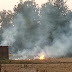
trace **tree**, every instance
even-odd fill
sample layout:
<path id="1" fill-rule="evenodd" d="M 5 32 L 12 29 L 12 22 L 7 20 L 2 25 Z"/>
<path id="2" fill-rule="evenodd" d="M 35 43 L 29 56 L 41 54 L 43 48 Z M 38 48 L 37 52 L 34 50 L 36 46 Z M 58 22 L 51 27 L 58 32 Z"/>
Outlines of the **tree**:
<path id="1" fill-rule="evenodd" d="M 13 15 L 12 11 L 8 10 L 9 11 L 4 10 L 2 11 L 0 11 L 0 26 L 1 24 L 0 29 L 0 44 L 2 40 L 2 35 L 5 30 L 11 26 L 12 26 L 13 21 L 12 23 L 13 19 L 14 13 Z"/>
<path id="2" fill-rule="evenodd" d="M 4 10 L 0 12 L 0 18 L 1 16 L 0 23 L 2 23 L 2 28 L 4 29 L 8 28 L 11 24 L 12 23 L 14 14 L 13 15 L 12 11 L 8 10 L 8 12 L 5 10 Z"/>
<path id="3" fill-rule="evenodd" d="M 58 6 L 59 11 L 64 15 L 66 15 L 67 11 L 68 13 L 68 8 L 66 4 L 66 1 L 62 0 L 56 0 L 54 4 L 57 8 Z"/>
<path id="4" fill-rule="evenodd" d="M 64 0 L 56 0 L 54 5 L 50 2 L 52 1 L 45 3 L 47 4 L 43 5 L 40 11 L 42 12 L 40 14 L 41 18 L 40 19 L 42 31 L 45 33 L 43 34 L 47 37 L 46 38 L 50 39 L 48 41 L 52 40 L 51 41 L 53 42 L 54 37 L 57 37 L 55 36 L 59 37 L 61 33 L 66 33 L 67 29 L 65 28 L 70 26 L 68 25 L 70 20 L 67 18 L 69 13 L 71 12 L 68 12 L 67 14 L 68 9 L 67 11 L 67 6 L 63 5 L 66 4 L 62 1 Z"/>
<path id="5" fill-rule="evenodd" d="M 19 3 L 18 6 L 17 5 L 14 9 L 15 13 L 14 19 L 14 23 L 17 28 L 17 32 L 18 30 L 17 34 L 16 39 L 13 45 L 14 49 L 15 47 L 15 52 L 17 52 L 19 50 L 27 49 L 31 49 L 35 46 L 35 42 L 37 41 L 38 32 L 37 34 L 38 30 L 39 22 L 38 24 L 39 20 L 38 12 L 39 10 L 40 9 L 36 8 L 36 4 L 32 1 L 26 1 L 23 3 Z"/>

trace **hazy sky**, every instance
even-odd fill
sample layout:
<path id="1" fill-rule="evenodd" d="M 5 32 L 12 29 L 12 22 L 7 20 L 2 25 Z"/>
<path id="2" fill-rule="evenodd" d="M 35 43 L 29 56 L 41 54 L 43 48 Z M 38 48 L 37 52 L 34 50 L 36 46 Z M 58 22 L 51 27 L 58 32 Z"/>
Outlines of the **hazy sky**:
<path id="1" fill-rule="evenodd" d="M 0 0 L 0 11 L 4 9 L 7 10 L 12 10 L 15 4 L 19 4 L 16 2 L 19 2 L 19 0 Z M 35 0 L 37 4 L 41 5 L 43 3 L 47 2 L 49 0 Z M 67 0 L 67 3 L 70 9 L 72 9 L 72 0 Z M 26 0 L 22 0 L 24 1 Z"/>

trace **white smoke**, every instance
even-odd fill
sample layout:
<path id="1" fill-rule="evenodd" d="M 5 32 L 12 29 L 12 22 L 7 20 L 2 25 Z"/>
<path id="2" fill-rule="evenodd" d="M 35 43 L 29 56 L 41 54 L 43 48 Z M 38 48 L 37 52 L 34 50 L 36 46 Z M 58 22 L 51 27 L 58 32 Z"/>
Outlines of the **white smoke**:
<path id="1" fill-rule="evenodd" d="M 67 56 L 67 54 L 72 54 L 71 47 L 72 47 L 71 42 L 72 44 L 72 20 L 68 19 L 69 15 L 63 16 L 57 7 L 56 7 L 51 4 L 46 4 L 48 5 L 40 9 L 40 15 L 38 15 L 38 12 L 36 8 L 36 13 L 34 9 L 31 8 L 34 8 L 30 6 L 30 10 L 31 9 L 28 13 L 29 8 L 28 6 L 28 9 L 25 10 L 28 12 L 22 13 L 18 13 L 14 18 L 14 23 L 13 21 L 14 27 L 10 27 L 4 31 L 2 35 L 3 39 L 3 42 L 2 40 L 1 45 L 6 45 L 11 46 L 11 48 L 10 52 L 15 54 L 14 55 L 13 57 L 10 57 L 10 59 L 26 59 L 30 58 L 34 59 L 39 58 L 40 55 L 43 54 L 44 54 L 46 58 L 51 57 L 56 57 Z"/>
<path id="2" fill-rule="evenodd" d="M 3 46 L 12 46 L 15 41 L 15 37 L 17 33 L 16 27 L 9 27 L 9 28 L 4 30 L 3 35 L 2 33 L 3 40 L 2 40 L 0 45 Z"/>

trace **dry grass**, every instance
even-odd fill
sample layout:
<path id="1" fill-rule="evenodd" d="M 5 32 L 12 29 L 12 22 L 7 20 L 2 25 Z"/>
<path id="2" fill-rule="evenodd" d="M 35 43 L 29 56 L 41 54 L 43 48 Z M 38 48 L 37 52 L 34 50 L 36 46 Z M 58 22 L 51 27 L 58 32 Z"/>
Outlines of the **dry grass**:
<path id="1" fill-rule="evenodd" d="M 6 64 L 1 64 L 1 72 L 72 72 L 72 58 L 47 58 L 49 59 L 41 60 L 8 60 L 10 61 Z"/>
<path id="2" fill-rule="evenodd" d="M 11 60 L 3 59 L 5 60 L 0 60 L 0 64 L 43 64 L 56 63 L 72 63 L 72 58 L 49 58 L 47 59 L 41 60 L 37 59 L 33 60 L 34 59 L 30 60 Z"/>

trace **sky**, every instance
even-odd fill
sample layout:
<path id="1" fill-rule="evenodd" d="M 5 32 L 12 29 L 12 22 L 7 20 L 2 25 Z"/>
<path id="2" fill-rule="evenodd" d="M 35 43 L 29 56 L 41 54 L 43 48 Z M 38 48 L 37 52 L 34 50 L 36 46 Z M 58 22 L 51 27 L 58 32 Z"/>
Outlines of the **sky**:
<path id="1" fill-rule="evenodd" d="M 19 0 L 0 0 L 0 11 L 4 10 L 2 9 L 9 10 L 13 10 L 15 4 L 16 6 L 19 2 Z M 39 6 L 42 4 L 47 2 L 49 0 L 35 0 L 38 5 L 39 3 Z M 68 5 L 71 10 L 72 8 L 72 0 L 67 0 L 67 5 Z M 24 1 L 26 0 L 22 0 Z"/>
<path id="2" fill-rule="evenodd" d="M 14 5 L 17 5 L 19 2 L 19 0 L 0 0 L 0 11 L 4 9 L 7 10 L 13 10 Z M 37 4 L 41 5 L 43 3 L 47 2 L 47 0 L 36 0 Z M 26 0 L 22 0 L 24 1 Z"/>

